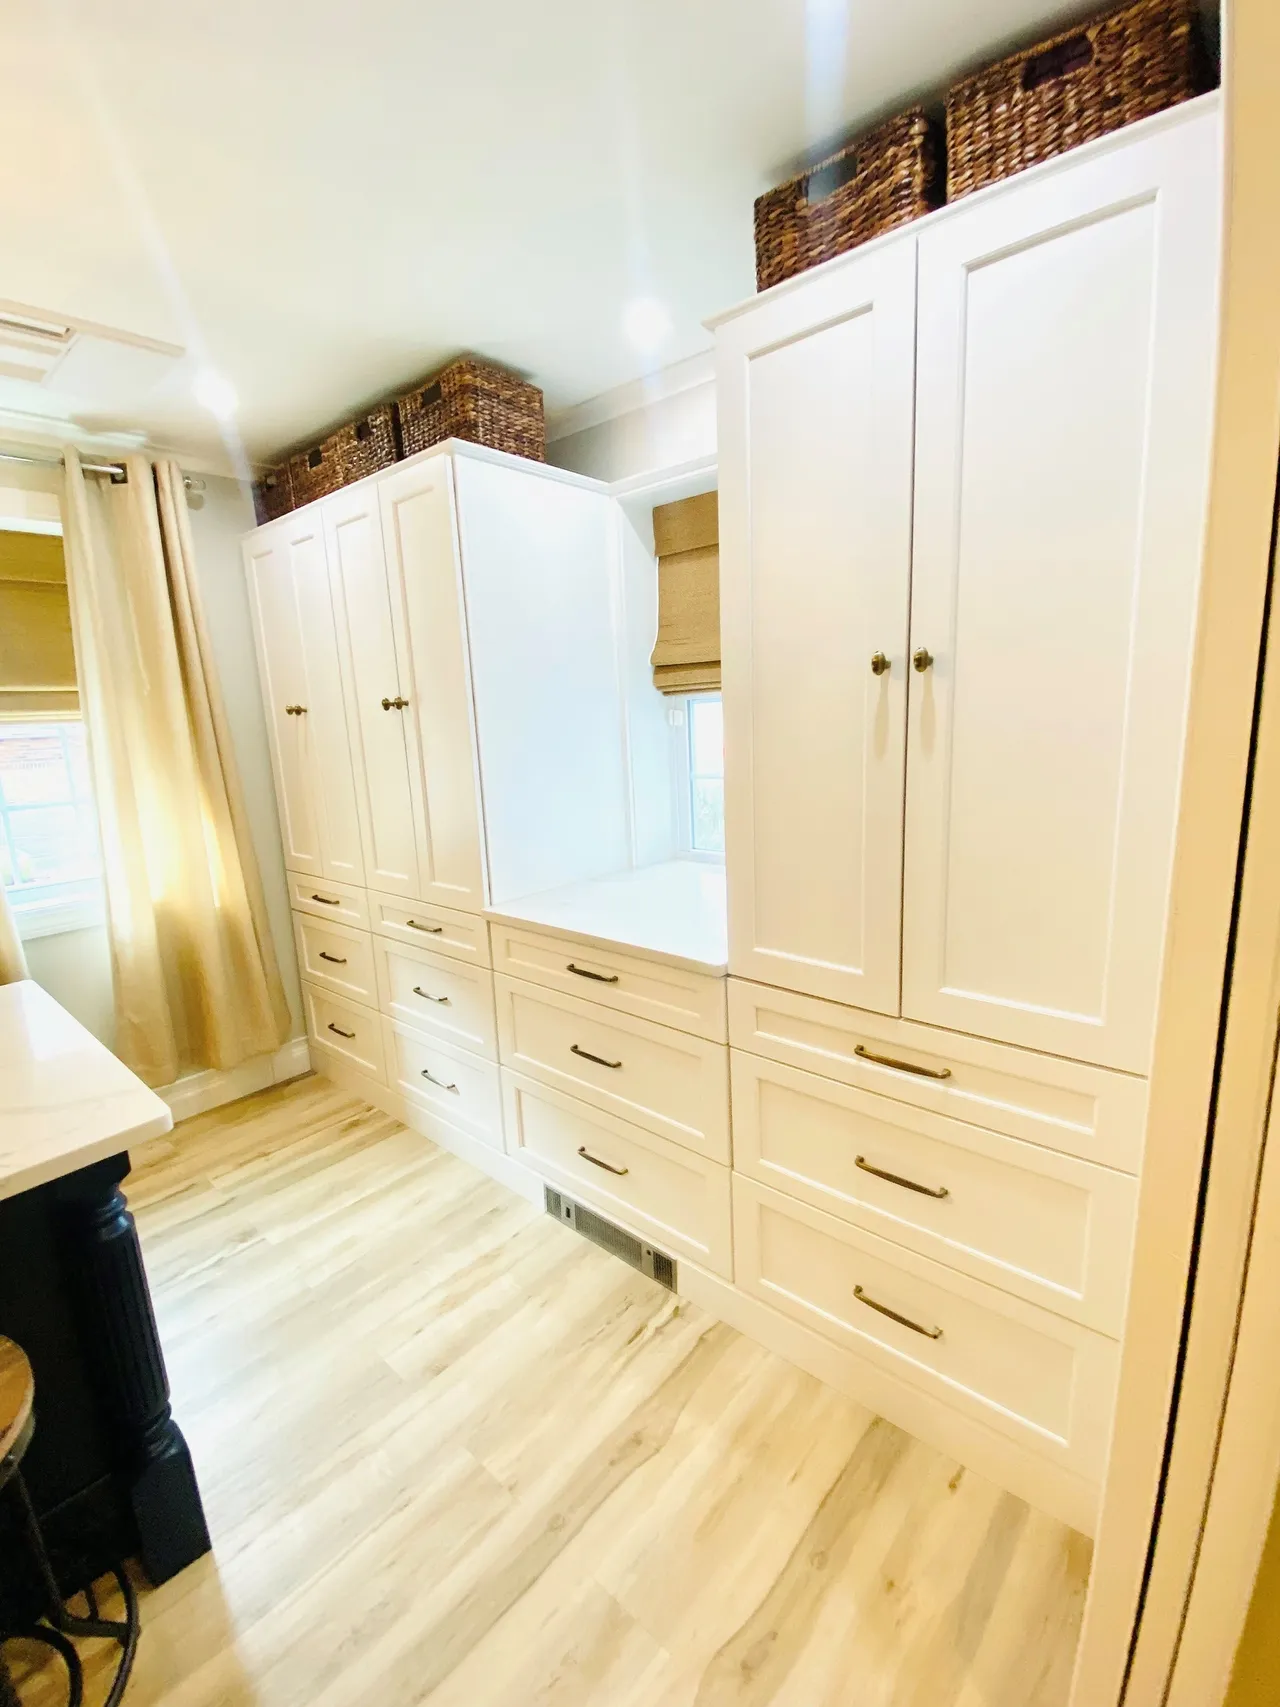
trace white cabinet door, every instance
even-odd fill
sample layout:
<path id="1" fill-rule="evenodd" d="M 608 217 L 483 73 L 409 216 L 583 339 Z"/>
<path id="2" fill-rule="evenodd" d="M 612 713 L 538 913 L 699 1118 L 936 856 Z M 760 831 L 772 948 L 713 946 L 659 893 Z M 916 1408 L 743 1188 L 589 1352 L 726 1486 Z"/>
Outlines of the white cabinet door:
<path id="1" fill-rule="evenodd" d="M 1202 114 L 1084 163 L 1067 164 L 959 212 L 920 237 L 916 501 L 911 640 L 934 660 L 910 681 L 902 1010 L 908 1017 L 1139 1073 L 1147 1072 L 1163 940 L 1198 584 L 1213 400 L 1219 176 L 1217 115 Z"/>
<path id="2" fill-rule="evenodd" d="M 291 708 L 307 704 L 308 693 L 299 612 L 288 544 L 282 529 L 270 529 L 250 536 L 243 548 L 286 869 L 319 878 L 324 872 L 317 805 L 311 783 L 308 718 Z"/>
<path id="3" fill-rule="evenodd" d="M 245 553 L 287 865 L 288 869 L 363 886 L 364 880 L 355 789 L 339 672 L 337 644 L 321 524 L 315 509 L 310 509 L 250 536 Z"/>
<path id="4" fill-rule="evenodd" d="M 725 323 L 718 335 L 721 611 L 726 747 L 726 826 L 731 971 L 739 975 L 892 1014 L 898 1013 L 907 616 L 910 579 L 915 242 L 906 238 L 816 278 Z"/>
<path id="5" fill-rule="evenodd" d="M 423 792 L 418 897 L 466 911 L 481 912 L 485 902 L 478 780 L 473 737 L 466 621 L 457 551 L 449 457 L 441 454 L 388 473 L 377 484 L 392 601 L 402 601 L 409 643 L 401 659 L 401 690 L 411 703 L 403 715 L 414 724 L 420 749 Z"/>
<path id="6" fill-rule="evenodd" d="M 324 501 L 323 511 L 352 747 L 367 883 L 382 892 L 414 897 L 419 894 L 418 816 L 422 805 L 416 725 L 408 689 L 408 671 L 400 668 L 404 639 L 398 580 L 387 577 L 377 486 L 365 481 Z"/>

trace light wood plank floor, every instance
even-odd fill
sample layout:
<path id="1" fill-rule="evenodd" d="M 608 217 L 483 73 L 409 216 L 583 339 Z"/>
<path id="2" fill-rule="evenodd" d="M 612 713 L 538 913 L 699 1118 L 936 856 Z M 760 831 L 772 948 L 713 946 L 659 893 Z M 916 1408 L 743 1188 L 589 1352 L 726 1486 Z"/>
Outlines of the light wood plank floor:
<path id="1" fill-rule="evenodd" d="M 138 1153 L 132 1186 L 181 1422 L 195 1453 L 216 1553 L 143 1600 L 144 1633 L 129 1707 L 741 1707 L 1051 1707 L 1065 1702 L 1090 1560 L 1089 1543 L 662 1290 L 389 1118 L 313 1077 L 188 1122 Z M 62 1698 L 42 1674 L 23 1683 L 32 1702 Z"/>

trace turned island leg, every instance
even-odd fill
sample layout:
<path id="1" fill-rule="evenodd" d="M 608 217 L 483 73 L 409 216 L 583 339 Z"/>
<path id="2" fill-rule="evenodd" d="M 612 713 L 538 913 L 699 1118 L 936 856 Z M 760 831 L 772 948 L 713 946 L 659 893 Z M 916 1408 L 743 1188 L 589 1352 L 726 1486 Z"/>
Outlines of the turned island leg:
<path id="1" fill-rule="evenodd" d="M 82 1338 L 114 1440 L 138 1530 L 143 1565 L 152 1583 L 161 1583 L 210 1550 L 210 1540 L 190 1452 L 170 1407 L 170 1389 L 136 1227 L 120 1185 L 130 1169 L 127 1155 L 119 1155 L 76 1172 L 58 1184 L 68 1260 L 75 1276 L 80 1305 Z"/>

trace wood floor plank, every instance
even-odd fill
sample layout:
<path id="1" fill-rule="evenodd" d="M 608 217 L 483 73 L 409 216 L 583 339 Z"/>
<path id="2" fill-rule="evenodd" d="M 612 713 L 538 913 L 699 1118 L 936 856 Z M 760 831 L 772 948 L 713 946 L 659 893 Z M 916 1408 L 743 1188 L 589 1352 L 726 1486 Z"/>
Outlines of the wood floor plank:
<path id="1" fill-rule="evenodd" d="M 656 1286 L 485 1177 L 323 1080 L 307 1078 L 188 1121 L 136 1154 L 130 1194 L 141 1231 L 180 1419 L 194 1449 L 216 1553 L 143 1599 L 144 1633 L 129 1707 L 845 1707 L 1064 1707 L 1090 1563 L 1090 1544 Z M 64 1698 L 57 1673 L 16 1668 L 26 1702 L 52 1707 Z M 88 1643 L 89 1702 L 102 1699 L 110 1651 Z"/>

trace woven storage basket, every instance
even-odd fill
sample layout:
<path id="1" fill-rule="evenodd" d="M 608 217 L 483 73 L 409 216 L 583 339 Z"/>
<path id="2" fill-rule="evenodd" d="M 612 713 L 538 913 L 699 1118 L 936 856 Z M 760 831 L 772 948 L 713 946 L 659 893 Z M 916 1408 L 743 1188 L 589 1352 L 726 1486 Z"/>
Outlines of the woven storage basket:
<path id="1" fill-rule="evenodd" d="M 761 196 L 755 203 L 756 284 L 761 291 L 927 212 L 941 201 L 937 128 L 921 108 L 915 108 L 880 125 L 810 169 Z"/>
<path id="2" fill-rule="evenodd" d="M 294 507 L 303 505 L 394 463 L 397 459 L 397 444 L 393 406 L 388 403 L 339 428 L 318 444 L 296 453 L 289 461 L 289 469 Z"/>
<path id="3" fill-rule="evenodd" d="M 283 464 L 278 467 L 268 470 L 254 486 L 254 504 L 258 522 L 262 524 L 279 518 L 294 508 L 289 465 Z"/>
<path id="4" fill-rule="evenodd" d="M 1208 62 L 1194 0 L 1134 0 L 1130 4 L 1001 61 L 955 85 L 946 96 L 948 201 L 978 188 L 1195 95 L 1209 85 Z"/>
<path id="5" fill-rule="evenodd" d="M 545 421 L 542 390 L 495 364 L 466 357 L 456 360 L 431 379 L 396 400 L 403 456 L 407 457 L 449 438 L 458 438 L 537 461 L 545 461 Z"/>

